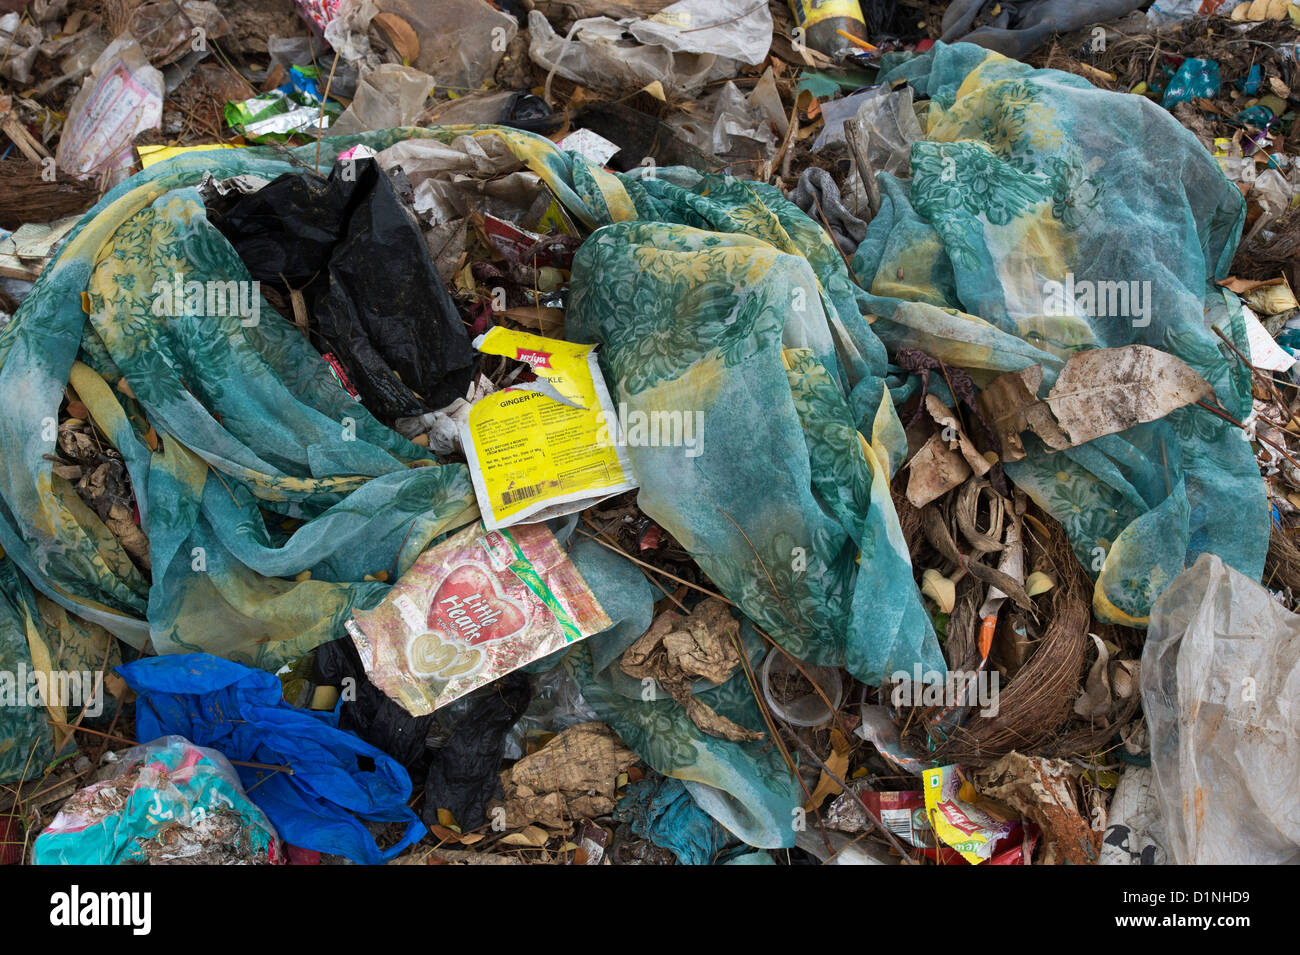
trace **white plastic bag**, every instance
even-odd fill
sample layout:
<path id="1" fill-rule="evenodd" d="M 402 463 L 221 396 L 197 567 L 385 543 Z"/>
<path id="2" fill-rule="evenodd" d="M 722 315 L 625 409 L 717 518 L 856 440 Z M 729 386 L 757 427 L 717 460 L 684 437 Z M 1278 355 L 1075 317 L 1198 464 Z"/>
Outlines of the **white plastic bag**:
<path id="1" fill-rule="evenodd" d="M 59 172 L 85 179 L 107 173 L 109 185 L 114 185 L 126 177 L 133 163 L 132 142 L 138 132 L 158 127 L 161 120 L 164 92 L 163 75 L 150 65 L 139 45 L 127 32 L 114 40 L 97 59 L 89 76 L 72 102 L 56 156 Z"/>
<path id="2" fill-rule="evenodd" d="M 664 9 L 651 20 L 613 20 L 604 16 L 578 20 L 566 36 L 558 35 L 540 11 L 529 11 L 530 57 L 535 63 L 572 81 L 602 92 L 615 93 L 638 89 L 659 81 L 667 96 L 690 97 L 712 81 L 733 78 L 739 73 L 742 60 L 731 55 L 737 54 L 756 64 L 765 58 L 771 41 L 772 23 L 766 4 L 757 9 L 751 0 L 719 0 L 706 19 L 700 3 L 684 1 Z M 722 26 L 700 29 L 743 14 L 742 20 Z M 754 28 L 742 25 L 754 21 Z"/>
<path id="3" fill-rule="evenodd" d="M 1300 619 L 1275 602 L 1264 588 L 1207 553 L 1171 583 L 1154 605 L 1141 665 L 1143 702 L 1151 735 L 1152 761 L 1168 850 L 1178 864 L 1300 864 Z"/>

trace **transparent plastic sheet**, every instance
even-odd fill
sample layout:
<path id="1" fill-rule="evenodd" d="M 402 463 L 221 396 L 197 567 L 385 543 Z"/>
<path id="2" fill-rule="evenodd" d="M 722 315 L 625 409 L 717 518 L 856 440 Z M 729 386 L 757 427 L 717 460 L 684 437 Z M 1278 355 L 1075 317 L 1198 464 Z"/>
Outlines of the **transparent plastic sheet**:
<path id="1" fill-rule="evenodd" d="M 478 89 L 490 80 L 519 28 L 514 18 L 484 0 L 442 0 L 435 4 L 413 0 L 384 0 L 382 12 L 397 16 L 411 27 L 419 43 L 419 51 L 409 66 L 433 77 L 439 87 L 461 94 Z M 372 0 L 344 0 L 334 9 L 323 29 L 326 39 L 345 61 L 357 66 L 364 81 L 367 72 L 381 66 L 380 56 L 371 46 L 368 33 L 372 20 L 381 10 Z"/>
<path id="2" fill-rule="evenodd" d="M 911 144 L 923 138 L 924 134 L 913 106 L 913 90 L 909 85 L 893 91 L 881 90 L 879 94 L 866 97 L 861 103 L 855 115 L 858 139 L 865 145 L 864 153 L 874 172 L 887 172 L 902 178 L 910 177 Z"/>
<path id="3" fill-rule="evenodd" d="M 772 39 L 773 23 L 768 3 L 757 0 L 679 0 L 646 19 L 622 22 L 629 33 L 642 43 L 661 46 L 674 52 L 712 54 L 737 60 L 748 65 L 757 65 L 765 61 Z"/>
<path id="4" fill-rule="evenodd" d="M 766 151 L 775 150 L 778 136 L 785 136 L 788 125 L 776 88 L 773 71 L 769 68 L 750 92 L 744 94 L 733 82 L 727 82 L 722 89 L 697 101 L 694 115 L 675 116 L 669 125 L 678 129 L 682 138 L 697 148 L 718 156 L 729 154 L 735 149 L 753 149 L 755 144 L 762 144 Z"/>
<path id="5" fill-rule="evenodd" d="M 1141 663 L 1143 705 L 1151 734 L 1153 766 L 1168 848 L 1177 864 L 1300 864 L 1300 793 L 1295 769 L 1300 765 L 1300 619 L 1273 600 L 1267 590 L 1210 555 L 1203 555 L 1191 568 L 1178 576 L 1155 604 Z"/>
<path id="6" fill-rule="evenodd" d="M 283 850 L 276 832 L 264 813 L 250 801 L 233 766 L 221 752 L 195 745 L 179 735 L 166 735 L 123 752 L 114 776 L 81 789 L 63 804 L 53 821 L 34 841 L 33 864 L 101 865 L 138 863 L 159 864 L 273 864 L 283 861 Z"/>
<path id="7" fill-rule="evenodd" d="M 0 73 L 20 84 L 27 84 L 31 79 L 31 68 L 42 43 L 43 35 L 39 27 L 28 21 L 17 12 L 7 12 L 0 20 L 0 43 L 7 52 L 0 66 Z"/>
<path id="8" fill-rule="evenodd" d="M 355 95 L 346 110 L 330 127 L 330 135 L 348 135 L 376 129 L 383 129 L 414 124 L 423 110 L 426 101 L 434 86 L 433 78 L 418 70 L 397 64 L 382 64 L 377 68 L 362 75 L 357 83 Z"/>
<path id="9" fill-rule="evenodd" d="M 615 95 L 640 89 L 658 81 L 667 95 L 688 98 L 712 81 L 730 79 L 740 71 L 739 61 L 712 53 L 674 52 L 662 46 L 646 45 L 627 39 L 625 27 L 619 22 L 606 18 L 590 18 L 578 21 L 565 37 L 557 34 L 541 12 L 534 10 L 529 13 L 530 58 L 540 67 L 595 90 Z"/>

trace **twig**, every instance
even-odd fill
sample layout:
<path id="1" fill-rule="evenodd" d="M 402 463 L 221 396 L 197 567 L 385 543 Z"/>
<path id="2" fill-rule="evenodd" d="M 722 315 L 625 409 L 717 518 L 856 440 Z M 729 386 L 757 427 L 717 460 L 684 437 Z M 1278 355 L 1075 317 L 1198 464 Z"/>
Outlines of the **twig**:
<path id="1" fill-rule="evenodd" d="M 742 668 L 769 732 L 769 737 L 776 745 L 792 776 L 798 783 L 805 796 L 804 804 L 812 804 L 812 796 L 780 735 L 774 716 L 767 705 L 750 661 L 737 632 L 733 632 L 731 638 L 739 656 Z M 826 834 L 819 807 L 813 806 L 821 833 L 828 852 L 834 851 Z"/>
<path id="2" fill-rule="evenodd" d="M 319 175 L 319 163 L 321 143 L 323 136 L 323 126 L 325 105 L 328 98 L 340 51 L 336 51 L 327 80 L 326 88 L 322 93 L 316 133 L 316 146 L 314 170 Z"/>
<path id="3" fill-rule="evenodd" d="M 719 512 L 733 524 L 750 547 L 769 582 L 780 604 L 788 622 L 798 629 L 803 630 L 791 614 L 785 598 L 777 587 L 761 556 L 746 533 L 734 519 L 725 511 L 719 508 Z"/>
<path id="4" fill-rule="evenodd" d="M 849 258 L 840 247 L 825 215 L 820 202 L 814 194 L 813 200 L 822 223 L 832 244 L 841 256 L 848 271 L 850 276 L 854 273 Z"/>
<path id="5" fill-rule="evenodd" d="M 608 549 L 615 551 L 634 563 L 651 570 L 678 583 L 716 598 L 733 607 L 737 605 L 720 594 L 699 585 L 686 580 L 626 553 L 620 548 L 610 544 L 596 536 L 585 531 L 580 528 L 574 528 L 577 532 L 595 541 Z"/>
<path id="6" fill-rule="evenodd" d="M 859 793 L 854 790 L 837 774 L 795 733 L 791 730 L 790 735 L 805 753 L 817 761 L 825 773 L 834 781 L 839 784 L 846 793 L 852 793 L 856 796 L 861 808 L 868 819 L 886 838 L 893 848 L 900 853 L 907 864 L 916 864 L 907 850 L 897 838 L 880 820 L 870 809 Z"/>
<path id="7" fill-rule="evenodd" d="M 1294 467 L 1300 470 L 1300 463 L 1293 458 L 1285 447 L 1274 442 L 1256 431 L 1254 435 L 1255 439 L 1277 451 L 1284 459 Z M 1202 400 L 1198 400 L 1195 404 L 1207 410 L 1231 424 L 1246 432 L 1246 426 L 1222 410 L 1211 405 Z"/>
<path id="8" fill-rule="evenodd" d="M 100 737 L 134 746 L 141 744 L 137 741 L 88 728 L 49 720 L 50 724 L 66 727 L 78 732 L 88 733 Z M 289 775 L 294 775 L 294 771 L 291 765 L 280 765 L 232 759 L 227 760 L 233 765 L 243 766 L 256 769 L 285 773 Z"/>

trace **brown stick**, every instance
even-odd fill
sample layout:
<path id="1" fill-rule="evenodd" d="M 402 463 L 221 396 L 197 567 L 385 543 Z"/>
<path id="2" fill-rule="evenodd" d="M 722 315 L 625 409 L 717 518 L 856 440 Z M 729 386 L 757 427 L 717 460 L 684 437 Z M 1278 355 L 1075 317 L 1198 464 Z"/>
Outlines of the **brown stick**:
<path id="1" fill-rule="evenodd" d="M 98 731 L 87 727 L 76 726 L 52 720 L 48 720 L 51 724 L 69 728 L 78 732 L 88 733 L 96 736 L 132 745 L 140 745 L 138 741 Z M 289 775 L 295 775 L 292 767 L 288 765 L 277 765 L 231 759 L 227 760 L 233 765 L 243 766 L 263 770 L 287 773 Z"/>

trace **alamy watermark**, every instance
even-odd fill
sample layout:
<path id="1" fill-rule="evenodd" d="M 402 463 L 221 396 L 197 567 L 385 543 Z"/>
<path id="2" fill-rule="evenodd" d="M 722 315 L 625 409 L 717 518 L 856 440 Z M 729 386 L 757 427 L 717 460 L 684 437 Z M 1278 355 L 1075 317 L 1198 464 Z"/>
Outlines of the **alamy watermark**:
<path id="1" fill-rule="evenodd" d="M 240 318 L 242 326 L 251 327 L 260 324 L 260 281 L 214 280 L 203 282 L 195 280 L 186 281 L 182 272 L 175 272 L 171 280 L 159 279 L 151 290 L 153 295 L 152 314 L 156 316 L 232 316 Z"/>
<path id="2" fill-rule="evenodd" d="M 952 670 L 944 674 L 931 670 L 923 672 L 918 662 L 911 673 L 902 670 L 896 671 L 889 678 L 894 685 L 890 699 L 895 708 L 915 706 L 934 707 L 979 707 L 979 714 L 984 717 L 995 717 L 999 711 L 1000 673 L 996 670 L 981 669 L 974 671 Z"/>
<path id="3" fill-rule="evenodd" d="M 683 447 L 687 458 L 695 458 L 703 453 L 704 412 L 700 410 L 629 410 L 626 403 L 620 402 L 616 416 L 604 411 L 599 412 L 600 425 L 597 435 L 598 446 L 639 447 Z M 614 434 L 620 435 L 615 441 Z"/>
<path id="4" fill-rule="evenodd" d="M 1050 281 L 1043 284 L 1043 314 L 1056 316 L 1071 315 L 1086 315 L 1098 318 L 1128 318 L 1135 329 L 1146 327 L 1151 322 L 1152 284 L 1149 280 L 1137 281 L 1076 280 L 1074 272 L 1067 272 L 1064 282 Z"/>
<path id="5" fill-rule="evenodd" d="M 84 711 L 87 716 L 96 717 L 102 714 L 104 702 L 103 672 L 58 670 L 46 671 L 30 669 L 21 661 L 15 671 L 0 671 L 0 707 L 24 707 L 40 708 L 56 706 Z"/>

